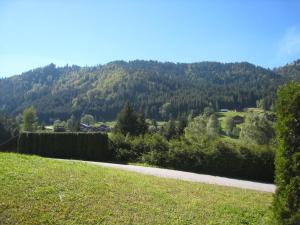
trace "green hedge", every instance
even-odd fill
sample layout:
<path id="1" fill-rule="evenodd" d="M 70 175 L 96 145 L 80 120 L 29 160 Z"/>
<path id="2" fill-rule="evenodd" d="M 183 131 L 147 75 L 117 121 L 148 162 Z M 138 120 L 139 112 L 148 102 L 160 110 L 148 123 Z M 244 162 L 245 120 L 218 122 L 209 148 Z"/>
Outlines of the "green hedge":
<path id="1" fill-rule="evenodd" d="M 183 140 L 174 140 L 168 141 L 162 136 L 158 134 L 135 137 L 125 137 L 119 134 L 115 134 L 110 137 L 113 144 L 116 160 L 126 162 L 130 161 L 143 162 L 154 165 L 181 170 L 223 176 L 238 178 L 249 180 L 255 180 L 267 182 L 274 182 L 274 162 L 275 152 L 273 148 L 269 146 L 247 145 L 229 143 L 221 140 L 212 142 L 206 147 L 194 143 L 190 143 Z"/>
<path id="2" fill-rule="evenodd" d="M 0 144 L 0 151 L 7 152 L 16 152 L 17 150 L 18 136 L 14 136 L 16 137 L 11 137 L 10 139 L 5 142 Z"/>
<path id="3" fill-rule="evenodd" d="M 108 138 L 106 134 L 96 133 L 35 133 L 25 132 L 20 134 L 18 142 L 18 152 L 28 154 L 34 154 L 47 157 L 60 158 L 77 159 L 99 161 L 106 161 L 112 159 L 112 154 L 109 145 Z"/>
<path id="4" fill-rule="evenodd" d="M 274 182 L 274 151 L 268 148 L 262 149 L 251 149 L 244 146 L 233 146 L 225 142 L 217 141 L 208 149 L 194 145 L 187 145 L 186 143 L 172 142 L 167 153 L 166 158 L 165 166 L 177 169 L 201 173 L 213 174 L 214 175 L 238 178 L 249 180 L 255 180 L 267 182 Z"/>

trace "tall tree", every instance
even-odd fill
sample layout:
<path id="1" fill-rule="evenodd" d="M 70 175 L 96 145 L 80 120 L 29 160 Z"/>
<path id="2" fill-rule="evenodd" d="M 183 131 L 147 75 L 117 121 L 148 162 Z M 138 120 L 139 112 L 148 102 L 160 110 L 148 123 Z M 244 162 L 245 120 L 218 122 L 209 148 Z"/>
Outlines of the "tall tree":
<path id="1" fill-rule="evenodd" d="M 207 134 L 211 137 L 215 137 L 219 135 L 220 131 L 220 124 L 218 119 L 215 113 L 214 113 L 209 117 L 207 125 Z"/>
<path id="2" fill-rule="evenodd" d="M 250 141 L 261 145 L 265 144 L 269 144 L 271 140 L 275 137 L 275 131 L 273 126 L 274 126 L 272 122 L 268 120 L 267 115 L 268 114 L 262 113 L 259 114 L 254 112 L 249 112 L 246 116 L 245 123 L 243 123 L 241 127 L 241 131 L 240 135 L 241 139 L 247 142 Z"/>
<path id="3" fill-rule="evenodd" d="M 274 208 L 275 217 L 278 224 L 291 225 L 296 225 L 300 224 L 300 83 L 294 83 L 294 82 L 280 88 L 278 93 L 277 108 L 277 133 L 279 145 L 276 156 L 275 164 L 276 168 L 276 184 L 277 188 L 275 193 Z"/>
<path id="4" fill-rule="evenodd" d="M 170 120 L 167 124 L 165 124 L 164 128 L 163 133 L 166 138 L 167 139 L 169 140 L 176 137 L 177 135 L 176 125 L 174 120 Z"/>
<path id="5" fill-rule="evenodd" d="M 188 122 L 186 118 L 184 117 L 180 117 L 178 123 L 177 129 L 177 133 L 179 136 L 183 135 L 184 131 L 184 130 L 186 127 Z"/>
<path id="6" fill-rule="evenodd" d="M 83 123 L 89 125 L 93 125 L 95 122 L 95 120 L 93 116 L 89 114 L 86 114 L 82 116 L 81 119 L 81 123 Z"/>
<path id="7" fill-rule="evenodd" d="M 201 115 L 194 118 L 189 122 L 187 127 L 186 127 L 184 132 L 187 139 L 192 142 L 199 142 L 203 144 L 205 143 L 208 138 L 207 133 L 207 117 L 202 115 Z"/>
<path id="8" fill-rule="evenodd" d="M 23 112 L 23 130 L 26 131 L 32 132 L 37 130 L 37 114 L 36 109 L 32 106 L 28 108 L 26 108 Z"/>
<path id="9" fill-rule="evenodd" d="M 117 121 L 115 129 L 116 131 L 120 132 L 125 135 L 129 134 L 132 135 L 137 135 L 139 134 L 138 127 L 139 129 L 139 124 L 137 120 L 137 116 L 129 103 L 126 103 L 120 113 L 118 114 Z"/>
<path id="10" fill-rule="evenodd" d="M 79 119 L 75 119 L 77 118 L 73 115 L 70 117 L 71 118 L 67 120 L 67 127 L 69 131 L 74 132 L 79 131 L 80 129 L 80 123 Z"/>
<path id="11" fill-rule="evenodd" d="M 138 127 L 138 131 L 137 131 L 138 133 L 143 135 L 147 132 L 148 128 L 148 125 L 146 121 L 144 109 L 142 108 L 140 113 L 139 114 L 137 119 Z"/>

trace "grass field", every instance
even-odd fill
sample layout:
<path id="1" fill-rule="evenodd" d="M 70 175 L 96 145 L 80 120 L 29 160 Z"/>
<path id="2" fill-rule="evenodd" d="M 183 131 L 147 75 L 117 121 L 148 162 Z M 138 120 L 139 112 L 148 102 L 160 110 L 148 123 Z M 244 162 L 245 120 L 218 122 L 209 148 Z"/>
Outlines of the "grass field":
<path id="1" fill-rule="evenodd" d="M 217 113 L 220 123 L 222 129 L 224 130 L 225 126 L 225 122 L 226 118 L 230 117 L 239 116 L 243 116 L 243 118 L 246 114 L 246 112 L 239 112 L 233 111 L 229 111 L 227 112 L 219 112 Z"/>
<path id="2" fill-rule="evenodd" d="M 0 224 L 77 224 L 185 224 L 266 224 L 270 217 L 270 207 L 273 195 L 267 193 L 203 184 L 199 184 L 136 174 L 128 172 L 79 163 L 58 161 L 34 156 L 28 156 L 9 153 L 0 153 Z"/>
<path id="3" fill-rule="evenodd" d="M 225 127 L 225 122 L 226 118 L 230 117 L 239 116 L 245 117 L 246 113 L 247 115 L 247 110 L 248 112 L 250 111 L 258 113 L 260 113 L 264 112 L 264 110 L 257 108 L 249 108 L 245 111 L 240 112 L 236 111 L 220 112 L 217 113 L 217 115 L 219 119 L 221 127 L 223 130 Z M 239 124 L 238 126 L 240 126 Z"/>

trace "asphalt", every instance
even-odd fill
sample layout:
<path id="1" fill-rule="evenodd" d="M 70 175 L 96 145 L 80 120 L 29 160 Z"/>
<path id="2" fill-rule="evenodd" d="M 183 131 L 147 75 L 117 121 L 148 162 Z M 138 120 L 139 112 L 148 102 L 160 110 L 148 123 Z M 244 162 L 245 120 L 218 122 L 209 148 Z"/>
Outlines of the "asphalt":
<path id="1" fill-rule="evenodd" d="M 69 161 L 80 162 L 88 164 L 96 165 L 106 167 L 118 169 L 149 175 L 165 178 L 182 180 L 187 181 L 201 183 L 211 184 L 232 187 L 244 189 L 248 189 L 258 191 L 274 193 L 276 188 L 277 187 L 273 184 L 256 182 L 237 179 L 208 175 L 181 171 L 168 169 L 131 165 L 118 164 L 110 163 L 97 162 L 76 160 L 66 160 Z"/>

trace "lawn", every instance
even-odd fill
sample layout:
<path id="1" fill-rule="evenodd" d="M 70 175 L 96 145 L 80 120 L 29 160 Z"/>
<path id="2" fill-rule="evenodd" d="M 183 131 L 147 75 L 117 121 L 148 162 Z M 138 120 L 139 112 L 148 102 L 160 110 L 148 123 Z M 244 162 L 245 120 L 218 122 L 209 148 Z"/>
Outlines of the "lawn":
<path id="1" fill-rule="evenodd" d="M 0 153 L 0 224 L 40 224 L 148 224 L 259 224 L 265 224 L 270 218 L 270 208 L 272 200 L 272 194 L 234 188 L 187 182 L 144 175 L 75 162 L 69 162 L 47 159 L 35 156 L 28 156 L 9 153 Z"/>

